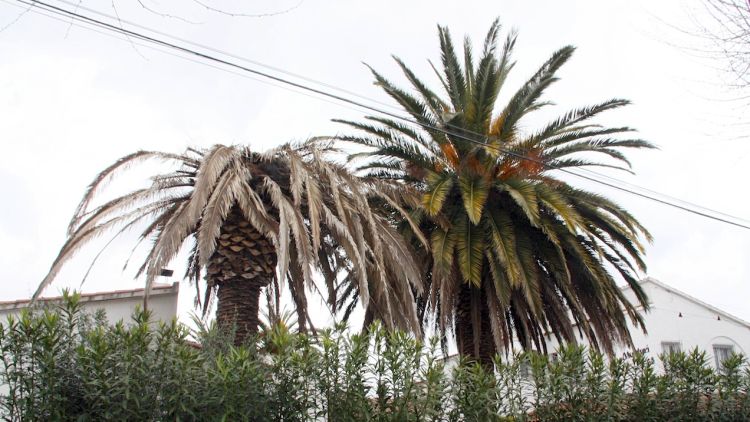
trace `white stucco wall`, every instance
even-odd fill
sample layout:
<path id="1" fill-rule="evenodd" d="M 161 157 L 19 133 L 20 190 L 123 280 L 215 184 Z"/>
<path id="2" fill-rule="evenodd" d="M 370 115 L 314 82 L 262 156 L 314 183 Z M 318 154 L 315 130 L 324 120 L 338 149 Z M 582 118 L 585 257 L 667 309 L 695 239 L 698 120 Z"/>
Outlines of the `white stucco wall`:
<path id="1" fill-rule="evenodd" d="M 122 320 L 126 322 L 130 321 L 133 312 L 137 305 L 143 307 L 144 289 L 135 289 L 85 294 L 81 294 L 81 302 L 85 311 L 93 313 L 102 308 L 106 313 L 108 320 L 113 323 Z M 153 287 L 148 303 L 148 307 L 153 313 L 153 319 L 168 321 L 177 316 L 177 303 L 179 291 L 179 283 L 176 282 L 170 285 L 157 285 Z M 7 302 L 0 302 L 0 323 L 4 322 L 8 315 L 18 315 L 22 309 L 27 308 L 31 303 L 26 300 Z M 38 299 L 42 303 L 48 305 L 61 301 L 59 297 Z"/>
<path id="2" fill-rule="evenodd" d="M 731 345 L 734 353 L 741 353 L 747 356 L 750 351 L 750 324 L 706 304 L 654 279 L 647 278 L 640 284 L 648 295 L 651 309 L 643 314 L 648 334 L 631 328 L 631 333 L 636 348 L 648 348 L 650 356 L 656 357 L 663 352 L 662 342 L 679 342 L 682 351 L 689 351 L 696 347 L 706 352 L 713 361 L 713 345 Z M 625 295 L 634 300 L 633 293 L 628 289 L 624 289 Z"/>

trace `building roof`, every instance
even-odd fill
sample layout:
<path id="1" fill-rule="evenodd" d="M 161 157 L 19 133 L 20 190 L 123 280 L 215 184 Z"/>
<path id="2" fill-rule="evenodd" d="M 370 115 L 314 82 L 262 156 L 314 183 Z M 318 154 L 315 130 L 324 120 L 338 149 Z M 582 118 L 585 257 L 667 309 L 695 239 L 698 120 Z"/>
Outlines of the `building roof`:
<path id="1" fill-rule="evenodd" d="M 107 301 L 111 300 L 127 298 L 136 298 L 145 296 L 145 288 L 131 289 L 89 293 L 80 293 L 80 303 Z M 151 289 L 150 296 L 157 296 L 171 294 L 177 294 L 179 290 L 179 282 L 174 282 L 171 284 L 154 284 Z M 0 311 L 19 309 L 28 307 L 33 302 L 29 299 L 23 299 L 12 301 L 0 301 Z M 44 303 L 56 302 L 62 300 L 62 296 L 56 296 L 52 297 L 44 297 L 37 299 L 37 302 Z"/>
<path id="2" fill-rule="evenodd" d="M 744 326 L 750 329 L 750 323 L 739 318 L 694 297 L 662 282 L 652 277 L 646 277 L 638 283 L 642 285 L 649 283 L 659 288 L 696 304 L 722 317 Z M 622 289 L 624 290 L 629 289 L 629 286 Z"/>

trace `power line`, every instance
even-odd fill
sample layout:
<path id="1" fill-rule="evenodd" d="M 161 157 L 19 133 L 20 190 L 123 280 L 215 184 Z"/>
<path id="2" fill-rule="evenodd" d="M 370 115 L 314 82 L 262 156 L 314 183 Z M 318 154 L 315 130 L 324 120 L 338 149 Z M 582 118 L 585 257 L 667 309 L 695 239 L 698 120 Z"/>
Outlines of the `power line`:
<path id="1" fill-rule="evenodd" d="M 602 185 L 622 191 L 694 214 L 743 228 L 750 229 L 750 225 L 745 225 L 724 219 L 661 199 L 587 176 L 579 174 L 570 170 L 557 167 L 549 163 L 520 154 L 514 151 L 499 147 L 491 147 L 485 143 L 448 130 L 419 122 L 412 119 L 334 94 L 253 69 L 230 62 L 226 60 L 193 50 L 104 22 L 39 1 L 31 3 L 21 0 L 16 1 L 28 5 L 43 6 L 49 8 L 51 12 L 68 16 L 75 19 L 119 33 L 196 56 L 228 66 L 288 85 L 324 96 L 368 110 L 437 131 L 452 136 L 466 140 L 470 142 L 517 158 L 534 162 L 548 168 L 585 179 Z M 601 177 L 609 177 L 586 169 L 580 169 Z M 723 214 L 707 208 L 698 206 L 714 213 Z M 724 214 L 731 218 L 738 220 L 742 219 Z"/>
<path id="2" fill-rule="evenodd" d="M 167 55 L 223 72 L 288 91 L 300 95 L 340 107 L 346 108 L 350 110 L 359 111 L 359 109 L 316 96 L 310 95 L 309 93 L 280 84 L 272 82 L 230 69 L 195 59 L 186 56 L 173 53 L 168 50 L 151 45 L 136 40 L 131 42 L 114 34 L 109 33 L 99 30 L 92 26 L 85 26 L 73 24 L 73 25 L 83 29 L 91 31 L 105 37 L 108 37 L 141 47 L 149 49 Z M 47 11 L 43 9 L 35 10 L 30 8 L 29 11 L 45 17 L 68 25 L 70 22 L 59 15 L 53 16 L 51 11 Z M 15 7 L 22 7 L 10 2 L 13 0 L 0 0 L 2 2 Z"/>
<path id="3" fill-rule="evenodd" d="M 143 41 L 179 51 L 186 54 L 234 68 L 274 81 L 373 112 L 387 116 L 450 136 L 462 139 L 488 149 L 520 159 L 534 162 L 547 168 L 568 174 L 647 199 L 710 219 L 750 230 L 750 226 L 713 215 L 646 194 L 629 189 L 566 169 L 558 167 L 547 162 L 520 154 L 506 148 L 491 146 L 486 143 L 446 129 L 426 124 L 398 114 L 380 109 L 376 107 L 316 88 L 251 68 L 214 56 L 114 25 L 40 1 L 15 0 L 20 3 L 40 8 L 54 14 L 66 16 L 79 21 L 127 36 L 133 37 Z M 743 221 L 743 219 L 703 207 L 697 206 L 713 213 L 725 215 L 733 219 Z M 601 177 L 608 177 L 598 173 L 585 169 L 580 169 Z M 473 133 L 479 137 L 487 139 L 484 135 Z M 678 201 L 695 206 L 685 201 Z M 338 88 L 334 89 L 344 91 Z"/>
<path id="4" fill-rule="evenodd" d="M 89 22 L 81 22 L 92 26 L 86 26 L 73 23 L 66 19 L 64 14 L 38 7 L 36 11 L 31 3 L 25 3 L 19 0 L 18 3 L 28 4 L 30 12 L 38 14 L 45 17 L 65 24 L 69 24 L 98 34 L 102 36 L 108 37 L 129 43 L 128 44 L 150 49 L 154 51 L 200 65 L 277 88 L 320 101 L 343 108 L 360 112 L 361 110 L 357 108 L 349 106 L 345 103 L 335 102 L 327 98 L 313 95 L 302 90 L 256 77 L 231 69 L 195 59 L 188 56 L 175 54 L 166 49 L 135 40 L 130 40 L 127 34 L 119 34 L 124 35 L 123 39 L 116 34 L 104 32 L 95 28 L 102 27 Z M 0 0 L 2 2 L 14 7 L 22 7 L 13 3 L 12 0 Z M 381 103 L 397 110 L 398 108 L 388 104 Z M 105 16 L 111 17 L 111 15 L 101 14 Z M 294 73 L 286 72 L 291 75 L 295 75 Z M 339 89 L 344 92 L 350 92 L 345 90 Z M 128 21 L 123 20 L 121 21 L 127 23 Z M 275 67 L 267 66 L 272 69 Z M 106 26 L 104 29 L 109 30 Z"/>
<path id="5" fill-rule="evenodd" d="M 750 224 L 750 220 L 745 219 L 715 210 L 687 201 L 637 185 L 632 184 L 616 178 L 588 169 L 581 168 L 580 171 L 587 172 L 602 178 L 608 179 L 614 183 L 618 183 L 656 195 L 669 199 L 672 202 L 679 202 L 687 206 L 704 210 L 704 211 L 722 215 L 731 219 L 738 220 Z"/>
<path id="6" fill-rule="evenodd" d="M 58 2 L 116 21 L 121 24 L 125 24 L 190 45 L 277 72 L 337 91 L 398 111 L 403 110 L 388 103 L 382 102 L 349 90 L 273 66 L 203 44 L 198 43 L 147 27 L 131 21 L 122 19 L 118 16 L 115 16 L 65 0 L 57 0 Z M 681 203 L 685 206 L 701 209 L 705 211 L 750 224 L 750 220 L 744 219 L 687 201 L 618 179 L 590 169 L 581 168 L 577 170 L 602 178 L 606 178 L 616 183 L 628 186 L 632 189 L 636 189 Z M 479 133 L 468 130 L 463 131 L 475 136 L 483 137 Z M 195 63 L 202 63 L 211 66 L 206 63 L 190 60 Z M 212 68 L 223 70 L 223 69 L 211 65 Z M 272 84 L 272 86 L 283 88 L 282 86 Z M 304 93 L 297 91 L 291 91 L 303 95 Z M 261 81 L 255 78 L 249 78 L 256 81 Z M 231 73 L 239 75 L 236 71 Z M 164 50 L 158 50 L 168 54 Z M 323 99 L 318 97 L 319 101 Z"/>
<path id="7" fill-rule="evenodd" d="M 406 117 L 390 112 L 384 111 L 360 102 L 355 101 L 339 95 L 334 94 L 296 82 L 273 75 L 269 73 L 243 66 L 226 60 L 155 38 L 92 18 L 40 1 L 33 0 L 29 1 L 23 0 L 15 0 L 19 3 L 39 7 L 52 13 L 69 17 L 89 24 L 148 42 L 172 49 L 231 67 L 287 85 L 372 111 L 405 121 L 411 121 Z"/>
<path id="8" fill-rule="evenodd" d="M 127 20 L 121 19 L 115 16 L 65 0 L 56 0 L 57 2 L 69 5 L 96 15 L 110 19 L 119 23 L 124 24 L 147 31 L 153 34 L 157 34 L 179 42 L 209 51 L 244 62 L 318 85 L 333 90 L 375 103 L 394 110 L 401 111 L 401 109 L 391 104 L 370 98 L 356 92 L 349 90 L 296 73 L 274 66 L 270 65 L 242 56 L 199 43 L 164 32 Z"/>

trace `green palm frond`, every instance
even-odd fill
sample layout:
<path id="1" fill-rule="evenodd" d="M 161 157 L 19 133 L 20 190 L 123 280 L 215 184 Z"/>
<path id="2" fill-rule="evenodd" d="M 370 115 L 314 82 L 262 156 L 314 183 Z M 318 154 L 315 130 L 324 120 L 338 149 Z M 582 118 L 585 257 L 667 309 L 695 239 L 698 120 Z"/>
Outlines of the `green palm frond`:
<path id="1" fill-rule="evenodd" d="M 428 106 L 431 113 L 431 116 L 436 122 L 441 114 L 449 109 L 449 106 L 438 97 L 433 91 L 428 88 L 426 84 L 419 79 L 406 65 L 400 58 L 393 56 L 393 58 L 399 66 L 408 80 L 421 96 L 421 100 Z"/>
<path id="2" fill-rule="evenodd" d="M 532 136 L 534 145 L 538 145 L 544 148 L 550 148 L 569 143 L 593 137 L 599 137 L 634 132 L 635 129 L 628 127 L 623 127 L 603 128 L 597 125 L 582 125 L 573 127 L 561 133 L 545 138 L 538 137 L 539 134 Z"/>
<path id="3" fill-rule="evenodd" d="M 481 285 L 481 278 L 484 249 L 483 233 L 480 228 L 472 223 L 468 217 L 465 215 L 455 221 L 454 227 L 451 231 L 457 254 L 459 268 L 466 282 L 470 283 L 478 287 Z"/>
<path id="4" fill-rule="evenodd" d="M 443 207 L 444 201 L 453 187 L 454 179 L 448 175 L 444 174 L 436 174 L 427 179 L 428 187 L 423 196 L 422 204 L 427 214 L 431 216 L 436 215 Z"/>
<path id="5" fill-rule="evenodd" d="M 476 132 L 483 133 L 487 133 L 491 122 L 491 118 L 497 96 L 504 78 L 501 74 L 506 70 L 498 62 L 496 57 L 496 46 L 501 27 L 497 19 L 491 27 L 485 40 L 482 56 L 478 63 L 475 77 L 472 77 L 471 102 L 472 115 L 466 119 L 470 122 L 474 122 L 467 127 Z"/>
<path id="6" fill-rule="evenodd" d="M 455 238 L 449 231 L 437 229 L 432 232 L 430 247 L 432 251 L 434 264 L 437 271 L 444 272 L 449 272 L 453 264 L 454 248 L 456 243 Z"/>
<path id="7" fill-rule="evenodd" d="M 525 214 L 529 221 L 534 226 L 538 226 L 539 222 L 539 205 L 537 191 L 534 184 L 527 181 L 515 179 L 510 179 L 495 185 L 500 190 L 507 192 Z"/>
<path id="8" fill-rule="evenodd" d="M 377 122 L 397 132 L 418 144 L 431 153 L 436 157 L 440 156 L 440 150 L 432 138 L 427 138 L 423 136 L 419 129 L 401 123 L 391 119 L 370 116 L 366 119 Z M 338 121 L 334 119 L 333 121 Z"/>
<path id="9" fill-rule="evenodd" d="M 540 68 L 514 95 L 509 101 L 507 106 L 503 109 L 495 123 L 496 127 L 492 128 L 491 132 L 497 134 L 503 141 L 507 141 L 511 140 L 510 135 L 516 132 L 516 126 L 520 119 L 532 111 L 542 107 L 547 102 L 540 102 L 539 99 L 547 88 L 558 79 L 554 75 L 563 64 L 569 60 L 573 53 L 575 48 L 571 46 L 567 46 L 554 53 Z"/>
<path id="10" fill-rule="evenodd" d="M 433 116 L 430 111 L 430 108 L 417 98 L 406 91 L 399 88 L 394 85 L 372 68 L 369 68 L 375 77 L 378 85 L 404 108 L 411 116 L 414 120 L 427 127 L 435 127 L 439 125 L 440 116 Z"/>
<path id="11" fill-rule="evenodd" d="M 583 141 L 579 141 L 554 148 L 545 149 L 544 159 L 550 161 L 557 161 L 564 157 L 569 155 L 588 152 L 604 154 L 626 164 L 630 168 L 631 164 L 624 153 L 617 148 L 653 148 L 652 144 L 647 141 L 638 139 L 597 138 L 590 138 Z"/>
<path id="12" fill-rule="evenodd" d="M 570 132 L 571 128 L 593 118 L 603 112 L 629 105 L 630 101 L 622 99 L 611 99 L 596 105 L 579 108 L 571 110 L 555 120 L 549 123 L 541 130 L 532 136 L 533 139 L 545 140 L 552 136 L 558 135 L 562 133 Z"/>
<path id="13" fill-rule="evenodd" d="M 500 268 L 504 269 L 507 275 L 508 284 L 515 285 L 525 284 L 525 274 L 522 269 L 522 264 L 516 251 L 516 244 L 515 223 L 505 210 L 496 206 L 495 208 L 487 210 L 485 221 L 485 232 L 489 233 L 491 246 Z"/>
<path id="14" fill-rule="evenodd" d="M 475 79 L 474 67 L 473 50 L 471 40 L 468 36 L 465 36 L 463 45 L 464 55 L 464 79 L 466 82 L 466 90 L 468 94 L 474 91 L 475 83 L 476 83 Z M 471 112 L 467 110 L 466 113 L 468 116 Z"/>
<path id="15" fill-rule="evenodd" d="M 444 79 L 447 83 L 447 89 L 454 111 L 460 114 L 465 112 L 466 100 L 465 96 L 466 90 L 466 81 L 464 77 L 462 68 L 454 48 L 450 33 L 447 27 L 438 26 L 442 62 L 443 62 Z"/>
<path id="16" fill-rule="evenodd" d="M 549 167 L 553 169 L 583 168 L 590 167 L 607 168 L 626 172 L 630 174 L 633 174 L 632 170 L 628 167 L 611 164 L 580 158 L 564 158 L 562 159 L 558 159 L 550 163 Z"/>
<path id="17" fill-rule="evenodd" d="M 459 179 L 459 185 L 464 207 L 467 214 L 471 222 L 475 225 L 479 224 L 489 193 L 490 185 L 482 176 L 475 176 L 471 177 L 463 177 Z"/>

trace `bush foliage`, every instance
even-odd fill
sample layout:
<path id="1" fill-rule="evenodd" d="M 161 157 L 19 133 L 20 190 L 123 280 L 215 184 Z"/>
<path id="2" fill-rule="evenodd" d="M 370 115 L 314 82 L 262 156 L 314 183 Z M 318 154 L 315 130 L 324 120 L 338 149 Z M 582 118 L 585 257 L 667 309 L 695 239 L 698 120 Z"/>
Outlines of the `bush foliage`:
<path id="1" fill-rule="evenodd" d="M 704 352 L 663 356 L 664 371 L 658 370 L 653 358 L 638 354 L 626 359 L 608 359 L 578 347 L 562 348 L 554 360 L 534 352 L 496 359 L 494 372 L 485 371 L 481 366 L 462 362 L 450 370 L 446 369 L 436 340 L 425 345 L 404 333 L 387 331 L 375 325 L 367 334 L 350 335 L 341 327 L 320 333 L 316 338 L 294 334 L 280 324 L 268 330 L 254 343 L 238 348 L 213 328 L 194 333 L 202 347 L 190 343 L 188 330 L 176 322 L 152 323 L 147 312 L 136 311 L 130 323 L 107 324 L 103 314 L 91 315 L 83 312 L 77 295 L 66 295 L 64 303 L 57 308 L 23 312 L 18 318 L 10 318 L 0 327 L 1 379 L 0 413 L 6 421 L 91 421 L 114 420 L 143 421 L 604 421 L 729 421 L 750 420 L 750 377 L 744 357 L 731 357 L 719 373 L 712 370 Z"/>

